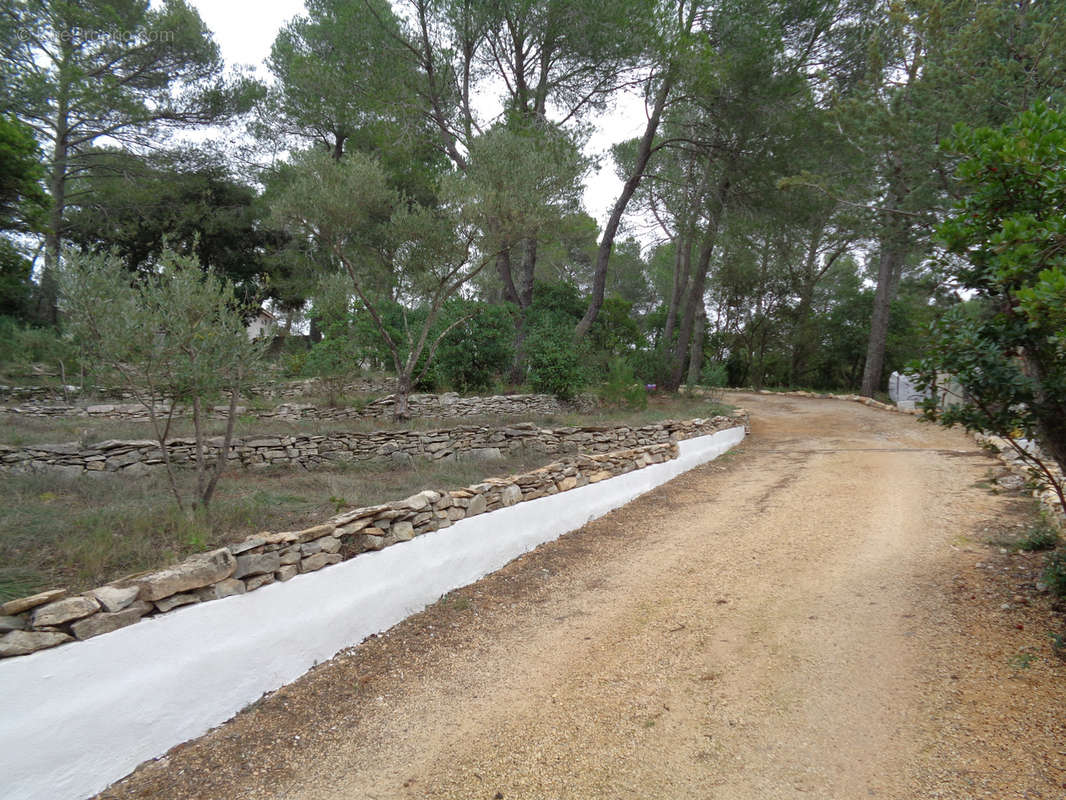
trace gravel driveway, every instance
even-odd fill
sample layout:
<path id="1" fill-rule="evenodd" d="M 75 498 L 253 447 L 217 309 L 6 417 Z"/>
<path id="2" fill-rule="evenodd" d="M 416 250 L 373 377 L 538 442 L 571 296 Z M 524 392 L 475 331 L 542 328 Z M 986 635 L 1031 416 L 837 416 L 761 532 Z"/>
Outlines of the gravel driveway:
<path id="1" fill-rule="evenodd" d="M 964 435 L 849 402 L 734 395 L 752 414 L 752 435 L 740 449 L 517 561 L 311 672 L 195 742 L 180 746 L 102 794 L 102 798 L 358 800 L 365 798 L 547 799 L 608 798 L 709 798 L 727 800 L 900 798 L 1066 798 L 1066 671 L 1048 647 L 1048 631 L 1062 621 L 1030 587 L 1040 558 L 1002 553 L 983 541 L 1015 525 L 1028 504 L 980 485 L 993 463 Z"/>

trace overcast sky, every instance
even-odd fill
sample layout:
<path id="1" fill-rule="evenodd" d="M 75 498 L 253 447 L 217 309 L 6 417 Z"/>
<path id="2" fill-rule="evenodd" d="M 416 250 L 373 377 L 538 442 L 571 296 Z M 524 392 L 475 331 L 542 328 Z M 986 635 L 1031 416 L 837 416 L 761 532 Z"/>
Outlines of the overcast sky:
<path id="1" fill-rule="evenodd" d="M 278 31 L 291 17 L 304 13 L 303 0 L 190 0 L 214 36 L 228 65 L 251 65 L 261 77 L 266 77 L 265 61 Z M 613 143 L 640 135 L 644 129 L 645 117 L 643 103 L 632 96 L 621 98 L 614 110 L 598 120 L 586 150 L 588 156 L 603 156 L 601 169 L 588 177 L 584 199 L 587 211 L 598 219 L 602 227 L 621 188 L 621 181 L 616 178 L 612 162 L 604 154 Z"/>

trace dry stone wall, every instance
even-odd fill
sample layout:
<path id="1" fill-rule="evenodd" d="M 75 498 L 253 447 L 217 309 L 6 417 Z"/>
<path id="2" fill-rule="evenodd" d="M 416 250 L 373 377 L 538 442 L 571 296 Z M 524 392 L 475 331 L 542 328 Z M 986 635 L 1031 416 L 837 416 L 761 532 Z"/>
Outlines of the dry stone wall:
<path id="1" fill-rule="evenodd" d="M 595 403 L 590 396 L 563 403 L 551 395 L 538 394 L 462 397 L 455 393 L 439 394 L 414 394 L 408 399 L 411 416 L 449 418 L 489 415 L 545 415 L 588 411 Z M 321 407 L 304 403 L 282 403 L 272 409 L 250 409 L 245 406 L 237 406 L 236 413 L 264 419 L 312 420 L 374 419 L 392 417 L 395 396 L 388 395 L 363 406 Z M 28 403 L 20 405 L 0 406 L 0 414 L 40 417 L 70 417 L 145 421 L 151 417 L 148 408 L 140 403 L 51 404 Z M 213 406 L 209 415 L 219 418 L 228 412 L 228 405 Z M 153 408 L 157 415 L 166 415 L 170 406 L 160 403 Z"/>
<path id="2" fill-rule="evenodd" d="M 669 421 L 643 426 L 601 426 L 540 428 L 530 423 L 519 423 L 503 428 L 465 426 L 429 431 L 407 430 L 251 437 L 234 440 L 229 456 L 231 465 L 252 469 L 280 466 L 315 467 L 332 463 L 387 459 L 404 463 L 416 458 L 432 460 L 450 459 L 492 460 L 523 449 L 546 453 L 578 452 L 595 453 L 687 438 L 718 430 L 724 416 L 705 420 Z M 136 474 L 164 463 L 158 443 L 151 440 L 109 440 L 83 447 L 76 443 L 42 444 L 20 447 L 0 445 L 0 471 L 39 472 L 51 471 L 72 476 L 112 472 Z M 176 438 L 168 442 L 169 457 L 174 465 L 193 464 L 196 444 L 193 439 Z M 216 456 L 222 440 L 209 440 L 208 455 Z"/>
<path id="3" fill-rule="evenodd" d="M 241 543 L 191 557 L 177 565 L 125 578 L 71 597 L 61 588 L 8 602 L 0 606 L 0 658 L 17 656 L 104 634 L 180 607 L 244 593 L 329 566 L 454 524 L 459 520 L 523 502 L 574 489 L 678 457 L 677 438 L 691 438 L 748 423 L 744 411 L 731 416 L 658 426 L 652 435 L 666 439 L 605 452 L 575 454 L 528 473 L 486 481 L 461 489 L 448 491 L 424 490 L 403 500 L 345 511 L 318 525 L 300 531 L 266 532 L 250 536 Z M 588 446 L 606 443 L 591 433 Z"/>

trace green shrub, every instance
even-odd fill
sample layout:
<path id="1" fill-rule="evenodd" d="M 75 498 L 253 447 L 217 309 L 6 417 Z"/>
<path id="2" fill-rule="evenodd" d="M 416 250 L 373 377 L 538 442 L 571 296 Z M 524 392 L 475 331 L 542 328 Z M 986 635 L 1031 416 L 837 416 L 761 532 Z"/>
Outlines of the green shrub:
<path id="1" fill-rule="evenodd" d="M 1066 550 L 1058 550 L 1050 555 L 1047 561 L 1043 577 L 1051 592 L 1059 597 L 1066 597 Z"/>
<path id="2" fill-rule="evenodd" d="M 491 388 L 497 375 L 506 370 L 513 356 L 514 323 L 510 307 L 481 304 L 465 301 L 458 301 L 447 306 L 439 325 L 442 329 L 456 320 L 473 313 L 472 317 L 459 324 L 442 340 L 427 376 L 432 372 L 436 377 L 435 383 L 463 393 L 482 392 Z"/>
<path id="3" fill-rule="evenodd" d="M 728 377 L 727 368 L 723 362 L 710 362 L 703 367 L 700 378 L 700 385 L 711 388 L 721 388 L 727 385 Z"/>
<path id="4" fill-rule="evenodd" d="M 588 381 L 581 350 L 574 341 L 571 329 L 541 324 L 531 331 L 526 343 L 530 385 L 537 392 L 550 393 L 563 400 L 571 399 L 578 394 Z"/>
<path id="5" fill-rule="evenodd" d="M 1054 549 L 1059 544 L 1060 538 L 1056 529 L 1049 522 L 1043 521 L 1031 528 L 1018 543 L 1019 549 L 1026 551 L 1038 551 Z"/>
<path id="6" fill-rule="evenodd" d="M 647 395 L 644 385 L 637 380 L 634 370 L 623 358 L 613 358 L 609 364 L 607 379 L 601 388 L 599 394 L 603 402 L 609 406 L 638 410 L 644 410 L 647 406 Z"/>
<path id="7" fill-rule="evenodd" d="M 36 327 L 21 323 L 10 317 L 0 316 L 0 364 L 24 366 L 34 363 L 43 363 L 56 368 L 62 363 L 68 374 L 76 372 L 79 363 L 77 350 L 71 341 L 60 334 L 55 328 L 43 327 Z"/>

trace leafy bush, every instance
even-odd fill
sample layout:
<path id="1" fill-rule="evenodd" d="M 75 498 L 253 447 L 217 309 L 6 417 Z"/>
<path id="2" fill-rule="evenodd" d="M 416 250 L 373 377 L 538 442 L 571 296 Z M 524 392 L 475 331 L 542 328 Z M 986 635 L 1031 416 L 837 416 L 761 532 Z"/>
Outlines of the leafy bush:
<path id="1" fill-rule="evenodd" d="M 710 388 L 721 388 L 727 386 L 728 374 L 726 366 L 723 362 L 710 362 L 703 367 L 700 379 L 700 384 Z"/>
<path id="2" fill-rule="evenodd" d="M 1019 543 L 1019 548 L 1024 551 L 1037 551 L 1054 549 L 1059 544 L 1060 538 L 1058 533 L 1052 525 L 1046 522 L 1041 522 L 1030 529 Z"/>
<path id="3" fill-rule="evenodd" d="M 61 363 L 69 375 L 77 370 L 79 364 L 78 351 L 70 340 L 62 336 L 56 329 L 47 327 L 36 327 L 21 323 L 10 317 L 0 316 L 0 364 L 24 366 L 34 363 L 43 363 L 57 368 Z"/>
<path id="4" fill-rule="evenodd" d="M 599 394 L 605 405 L 630 409 L 641 410 L 647 407 L 647 395 L 644 385 L 639 382 L 632 367 L 623 358 L 615 358 L 609 363 L 607 380 L 601 388 Z"/>
<path id="5" fill-rule="evenodd" d="M 571 329 L 542 323 L 532 329 L 527 340 L 528 363 L 530 384 L 535 391 L 550 393 L 563 400 L 570 399 L 577 395 L 587 382 L 582 349 L 574 342 Z"/>
<path id="6" fill-rule="evenodd" d="M 951 310 L 933 329 L 929 354 L 911 369 L 919 375 L 919 389 L 931 389 L 931 397 L 922 405 L 926 418 L 1012 438 L 1017 430 L 1029 439 L 1035 436 L 1060 466 L 1066 466 L 1066 349 L 1063 345 L 1063 327 L 1066 317 L 1066 254 L 1061 244 L 1066 225 L 1066 113 L 1039 104 L 999 129 L 957 127 L 950 147 L 963 158 L 956 173 L 969 192 L 937 231 L 947 250 L 960 258 L 946 264 L 954 269 L 957 285 L 972 292 L 970 303 Z M 1066 510 L 1066 490 L 1038 458 L 1021 456 L 1043 473 Z M 939 402 L 953 394 L 938 378 L 947 372 L 963 391 L 956 403 L 943 410 Z"/>
<path id="7" fill-rule="evenodd" d="M 1058 550 L 1049 556 L 1045 569 L 1043 577 L 1051 592 L 1060 597 L 1066 597 L 1066 550 Z"/>
<path id="8" fill-rule="evenodd" d="M 427 376 L 432 372 L 436 386 L 443 385 L 462 393 L 486 391 L 492 387 L 496 376 L 506 369 L 512 359 L 514 327 L 511 308 L 464 301 L 457 301 L 447 307 L 438 326 L 442 329 L 467 315 L 474 315 L 456 326 L 441 343 Z"/>

